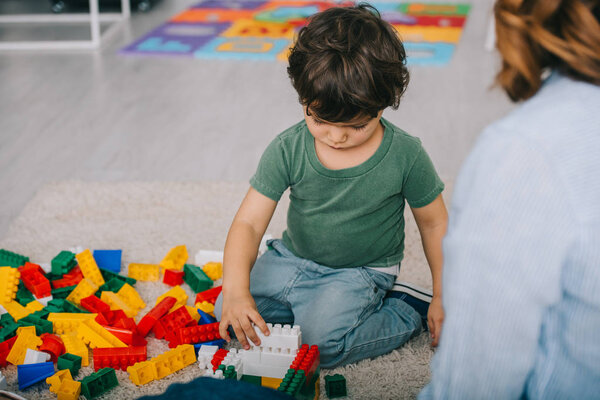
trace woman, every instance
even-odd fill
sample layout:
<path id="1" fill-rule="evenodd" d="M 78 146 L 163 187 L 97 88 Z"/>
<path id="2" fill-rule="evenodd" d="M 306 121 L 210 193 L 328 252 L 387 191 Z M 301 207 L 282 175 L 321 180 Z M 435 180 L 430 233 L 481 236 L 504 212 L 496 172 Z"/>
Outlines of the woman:
<path id="1" fill-rule="evenodd" d="M 495 6 L 497 46 L 502 58 L 502 68 L 496 80 L 513 101 L 524 101 L 520 107 L 485 130 L 464 165 L 456 185 L 448 232 L 444 242 L 444 305 L 446 316 L 439 349 L 432 363 L 432 381 L 421 394 L 421 398 L 493 399 L 518 398 L 598 398 L 600 394 L 600 26 L 600 1 L 566 0 L 498 0 Z"/>

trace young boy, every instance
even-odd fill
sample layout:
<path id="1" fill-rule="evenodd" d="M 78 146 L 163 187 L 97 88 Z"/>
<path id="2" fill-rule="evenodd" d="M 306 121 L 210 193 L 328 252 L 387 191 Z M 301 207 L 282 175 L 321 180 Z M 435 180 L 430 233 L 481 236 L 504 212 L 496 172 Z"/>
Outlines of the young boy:
<path id="1" fill-rule="evenodd" d="M 251 181 L 251 186 L 234 219 L 225 245 L 223 292 L 217 303 L 221 335 L 229 341 L 227 330 L 230 325 L 244 348 L 249 348 L 248 339 L 260 345 L 252 323 L 268 334 L 266 322 L 301 325 L 303 342 L 319 345 L 322 367 L 332 367 L 387 353 L 403 344 L 422 329 L 422 320 L 428 318 L 433 344 L 437 344 L 443 318 L 441 299 L 442 238 L 446 230 L 447 214 L 441 195 L 444 186 L 419 141 L 382 118 L 382 111 L 389 106 L 397 108 L 408 82 L 404 48 L 392 27 L 382 20 L 374 8 L 365 4 L 354 7 L 332 8 L 313 16 L 299 34 L 290 54 L 288 72 L 304 110 L 304 120 L 283 132 L 268 146 Z M 385 296 L 393 286 L 403 255 L 405 198 L 409 203 L 418 225 L 433 278 L 433 298 L 430 305 L 403 294 L 402 299 Z M 259 244 L 282 194 L 289 187 L 291 195 L 286 228 L 282 239 L 270 241 L 270 250 L 256 260 Z"/>

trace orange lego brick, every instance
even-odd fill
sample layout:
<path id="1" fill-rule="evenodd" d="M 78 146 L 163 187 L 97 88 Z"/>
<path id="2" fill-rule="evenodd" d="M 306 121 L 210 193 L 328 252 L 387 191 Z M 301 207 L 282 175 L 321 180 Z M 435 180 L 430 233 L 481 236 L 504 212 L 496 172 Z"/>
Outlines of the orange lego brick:
<path id="1" fill-rule="evenodd" d="M 166 269 L 170 269 L 181 270 L 186 262 L 188 258 L 187 246 L 183 245 L 172 248 L 159 264 L 163 271 Z"/>
<path id="2" fill-rule="evenodd" d="M 92 254 L 88 248 L 82 252 L 76 255 L 77 260 L 82 273 L 84 277 L 90 280 L 98 287 L 102 286 L 105 282 L 103 277 Z"/>
<path id="3" fill-rule="evenodd" d="M 17 292 L 20 279 L 20 273 L 17 268 L 7 267 L 0 267 L 0 304 L 8 303 L 14 300 Z"/>
<path id="4" fill-rule="evenodd" d="M 128 276 L 137 280 L 142 281 L 158 281 L 160 277 L 160 266 L 153 264 L 144 264 L 130 263 L 128 269 Z"/>
<path id="5" fill-rule="evenodd" d="M 42 344 L 42 340 L 35 334 L 35 327 L 31 326 L 21 327 L 17 329 L 17 339 L 14 344 L 6 359 L 9 362 L 14 365 L 21 365 L 24 361 L 27 349 L 37 350 L 38 347 Z"/>
<path id="6" fill-rule="evenodd" d="M 143 361 L 135 364 L 127 368 L 127 372 L 129 373 L 129 377 L 132 382 L 137 385 L 143 385 L 148 383 L 156 379 L 156 369 L 154 361 Z"/>
<path id="7" fill-rule="evenodd" d="M 100 325 L 94 320 L 86 320 L 81 323 L 77 331 L 77 337 L 85 343 L 89 345 L 90 348 L 105 347 L 127 347 L 124 343 Z"/>
<path id="8" fill-rule="evenodd" d="M 77 285 L 67 297 L 66 300 L 70 301 L 78 305 L 79 305 L 82 299 L 88 297 L 92 295 L 97 291 L 99 286 L 97 286 L 95 282 L 88 278 L 83 278 Z"/>

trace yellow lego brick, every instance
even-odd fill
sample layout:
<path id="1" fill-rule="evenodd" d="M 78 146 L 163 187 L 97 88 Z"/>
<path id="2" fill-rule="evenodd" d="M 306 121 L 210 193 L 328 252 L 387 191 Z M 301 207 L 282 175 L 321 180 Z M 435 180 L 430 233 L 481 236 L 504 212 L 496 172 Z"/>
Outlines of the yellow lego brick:
<path id="1" fill-rule="evenodd" d="M 170 269 L 181 270 L 186 262 L 188 258 L 188 254 L 187 249 L 185 245 L 181 245 L 171 249 L 168 253 L 159 264 L 163 271 L 163 273 L 165 269 Z"/>
<path id="2" fill-rule="evenodd" d="M 91 280 L 87 278 L 83 278 L 71 292 L 67 297 L 66 300 L 70 301 L 80 306 L 81 299 L 88 297 L 94 294 L 98 290 L 98 286 Z"/>
<path id="3" fill-rule="evenodd" d="M 91 280 L 98 288 L 105 283 L 105 281 L 90 250 L 87 249 L 82 252 L 76 255 L 77 260 L 80 268 L 85 278 Z"/>
<path id="4" fill-rule="evenodd" d="M 50 385 L 49 391 L 53 393 L 58 393 L 61 385 L 64 380 L 73 380 L 71 373 L 69 369 L 63 369 L 65 370 L 60 370 L 50 377 L 46 378 L 46 383 Z"/>
<path id="5" fill-rule="evenodd" d="M 127 347 L 126 345 L 94 320 L 86 320 L 81 323 L 77 331 L 77 337 L 85 343 L 89 345 L 90 348 L 121 347 Z"/>
<path id="6" fill-rule="evenodd" d="M 83 341 L 79 339 L 75 333 L 68 333 L 60 336 L 65 346 L 65 352 L 82 357 L 82 366 L 89 366 L 89 352 L 87 347 Z"/>
<path id="7" fill-rule="evenodd" d="M 193 345 L 189 344 L 179 345 L 179 346 L 156 357 L 151 360 L 155 364 L 156 374 L 156 379 L 161 379 L 168 375 L 180 370 L 187 366 L 196 362 L 196 356 Z"/>
<path id="8" fill-rule="evenodd" d="M 31 326 L 21 327 L 17 329 L 17 338 L 11 350 L 6 358 L 7 361 L 14 365 L 21 365 L 24 361 L 27 349 L 37 350 L 38 347 L 42 344 L 42 340 L 35 334 L 35 327 Z"/>
<path id="9" fill-rule="evenodd" d="M 133 317 L 138 314 L 138 310 L 133 309 L 119 296 L 115 292 L 103 291 L 101 295 L 101 300 L 108 304 L 112 310 L 119 309 L 123 311 L 129 317 Z"/>
<path id="10" fill-rule="evenodd" d="M 262 377 L 261 378 L 261 386 L 272 388 L 276 390 L 278 389 L 283 379 L 276 378 Z"/>
<path id="11" fill-rule="evenodd" d="M 214 316 L 214 313 L 215 305 L 207 301 L 202 301 L 204 302 L 196 303 L 194 308 L 198 309 L 202 310 L 202 311 L 211 315 Z"/>
<path id="12" fill-rule="evenodd" d="M 169 312 L 171 312 L 183 305 L 186 305 L 187 299 L 188 301 L 188 296 L 185 291 L 181 286 L 176 286 L 171 289 L 162 295 L 157 298 L 155 305 L 159 304 L 163 299 L 170 296 L 176 298 L 177 302 L 174 305 Z"/>
<path id="13" fill-rule="evenodd" d="M 28 310 L 32 312 L 31 313 L 42 310 L 44 307 L 44 305 L 38 301 L 36 300 L 34 300 L 30 302 L 24 307 Z"/>
<path id="14" fill-rule="evenodd" d="M 200 320 L 200 316 L 196 308 L 195 307 L 187 306 L 186 304 L 186 308 L 191 317 L 197 322 Z"/>
<path id="15" fill-rule="evenodd" d="M 17 302 L 16 301 L 12 301 L 7 303 L 2 303 L 2 305 L 6 310 L 15 320 L 16 321 L 18 321 L 23 318 L 32 313 L 33 311 L 30 310 L 22 306 Z"/>
<path id="16" fill-rule="evenodd" d="M 129 373 L 129 377 L 132 382 L 137 385 L 143 385 L 148 383 L 156 379 L 156 368 L 154 362 L 150 360 L 146 361 L 139 362 L 127 368 L 127 372 Z"/>
<path id="17" fill-rule="evenodd" d="M 202 268 L 204 272 L 211 280 L 215 281 L 221 278 L 223 274 L 223 267 L 221 262 L 207 262 Z"/>
<path id="18" fill-rule="evenodd" d="M 94 319 L 98 314 L 78 313 L 50 313 L 47 319 L 53 323 L 53 332 L 57 334 L 63 334 L 72 332 L 76 332 L 81 322 L 88 320 Z"/>
<path id="19" fill-rule="evenodd" d="M 57 394 L 57 400 L 78 400 L 81 393 L 81 382 L 72 380 L 65 380 L 61 385 Z"/>
<path id="20" fill-rule="evenodd" d="M 128 276 L 137 280 L 142 281 L 158 281 L 160 277 L 160 266 L 153 264 L 146 264 L 130 263 L 128 269 Z"/>
<path id="21" fill-rule="evenodd" d="M 9 303 L 15 299 L 18 288 L 20 273 L 17 268 L 7 267 L 0 267 L 0 304 Z"/>
<path id="22" fill-rule="evenodd" d="M 121 288 L 116 294 L 132 309 L 136 310 L 136 315 L 139 310 L 145 309 L 146 305 L 137 291 L 130 285 L 126 283 Z"/>

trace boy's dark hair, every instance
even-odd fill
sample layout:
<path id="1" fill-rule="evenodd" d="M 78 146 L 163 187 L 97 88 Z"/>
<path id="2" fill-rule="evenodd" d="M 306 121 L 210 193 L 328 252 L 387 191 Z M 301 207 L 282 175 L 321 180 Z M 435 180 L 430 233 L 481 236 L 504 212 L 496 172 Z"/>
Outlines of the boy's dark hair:
<path id="1" fill-rule="evenodd" d="M 409 75 L 406 65 L 406 55 L 404 47 L 393 27 L 381 19 L 379 12 L 369 4 L 363 3 L 353 7 L 336 7 L 328 9 L 311 17 L 307 25 L 301 29 L 289 57 L 288 74 L 302 104 L 308 107 L 320 119 L 330 122 L 347 122 L 359 116 L 367 116 L 376 117 L 379 111 L 389 106 L 396 109 L 409 81 Z"/>

